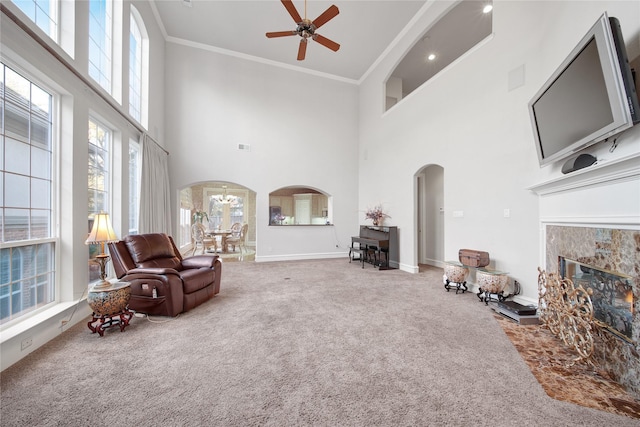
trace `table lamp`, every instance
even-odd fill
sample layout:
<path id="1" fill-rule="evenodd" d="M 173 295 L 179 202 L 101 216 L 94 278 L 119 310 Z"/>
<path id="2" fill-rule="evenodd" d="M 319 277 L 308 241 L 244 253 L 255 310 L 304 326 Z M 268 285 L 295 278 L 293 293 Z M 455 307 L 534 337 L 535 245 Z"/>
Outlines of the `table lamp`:
<path id="1" fill-rule="evenodd" d="M 104 251 L 104 247 L 105 243 L 116 242 L 119 240 L 115 233 L 111 224 L 110 218 L 108 213 L 101 212 L 95 215 L 92 229 L 88 237 L 84 243 L 88 245 L 97 244 L 101 244 L 101 253 L 94 258 L 100 266 L 100 277 L 101 281 L 95 284 L 93 288 L 96 290 L 109 288 L 111 286 L 110 282 L 106 280 L 106 264 L 110 258 Z"/>

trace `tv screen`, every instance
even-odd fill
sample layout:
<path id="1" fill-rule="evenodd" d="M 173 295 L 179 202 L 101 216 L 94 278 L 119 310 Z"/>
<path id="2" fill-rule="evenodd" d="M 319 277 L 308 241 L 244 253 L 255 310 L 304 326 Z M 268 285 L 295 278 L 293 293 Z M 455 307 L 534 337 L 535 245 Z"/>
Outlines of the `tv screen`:
<path id="1" fill-rule="evenodd" d="M 529 109 L 535 137 L 539 163 L 543 166 L 569 157 L 581 150 L 633 126 L 634 116 L 637 112 L 637 97 L 631 75 L 624 45 L 620 34 L 616 34 L 611 30 L 619 31 L 619 25 L 614 18 L 609 19 L 605 13 L 582 39 L 529 103 Z"/>

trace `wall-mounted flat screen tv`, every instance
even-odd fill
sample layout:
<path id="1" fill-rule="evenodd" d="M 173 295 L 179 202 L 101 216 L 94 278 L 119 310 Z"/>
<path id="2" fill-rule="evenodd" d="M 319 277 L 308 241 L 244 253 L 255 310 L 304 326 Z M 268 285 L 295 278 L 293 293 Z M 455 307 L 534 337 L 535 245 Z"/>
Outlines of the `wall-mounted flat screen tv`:
<path id="1" fill-rule="evenodd" d="M 605 12 L 542 87 L 529 103 L 529 110 L 532 123 L 540 167 L 566 158 L 591 145 L 604 140 L 631 127 L 640 120 L 638 98 L 633 80 L 619 23 L 616 18 L 609 18 Z"/>

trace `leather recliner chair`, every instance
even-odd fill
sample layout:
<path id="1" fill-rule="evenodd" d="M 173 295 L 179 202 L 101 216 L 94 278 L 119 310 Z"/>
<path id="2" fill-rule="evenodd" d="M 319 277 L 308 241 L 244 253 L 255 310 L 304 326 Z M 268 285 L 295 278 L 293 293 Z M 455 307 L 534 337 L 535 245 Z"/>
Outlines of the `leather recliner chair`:
<path id="1" fill-rule="evenodd" d="M 172 238 L 164 233 L 155 233 L 151 234 L 130 235 L 118 242 L 108 244 L 116 275 L 119 280 L 131 283 L 132 294 L 129 303 L 129 309 L 143 313 L 172 317 L 196 307 L 219 293 L 222 268 L 222 263 L 218 255 L 200 255 L 188 257 L 183 259 Z"/>

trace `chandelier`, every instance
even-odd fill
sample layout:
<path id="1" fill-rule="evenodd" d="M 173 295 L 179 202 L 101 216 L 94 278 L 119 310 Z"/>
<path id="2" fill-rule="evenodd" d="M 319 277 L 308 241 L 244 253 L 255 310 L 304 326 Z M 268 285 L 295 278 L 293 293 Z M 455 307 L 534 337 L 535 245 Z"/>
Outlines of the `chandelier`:
<path id="1" fill-rule="evenodd" d="M 225 204 L 229 204 L 235 202 L 237 199 L 237 197 L 232 195 L 228 195 L 227 192 L 227 186 L 223 184 L 223 194 L 220 194 L 212 196 L 213 200 L 217 201 L 217 202 Z"/>

